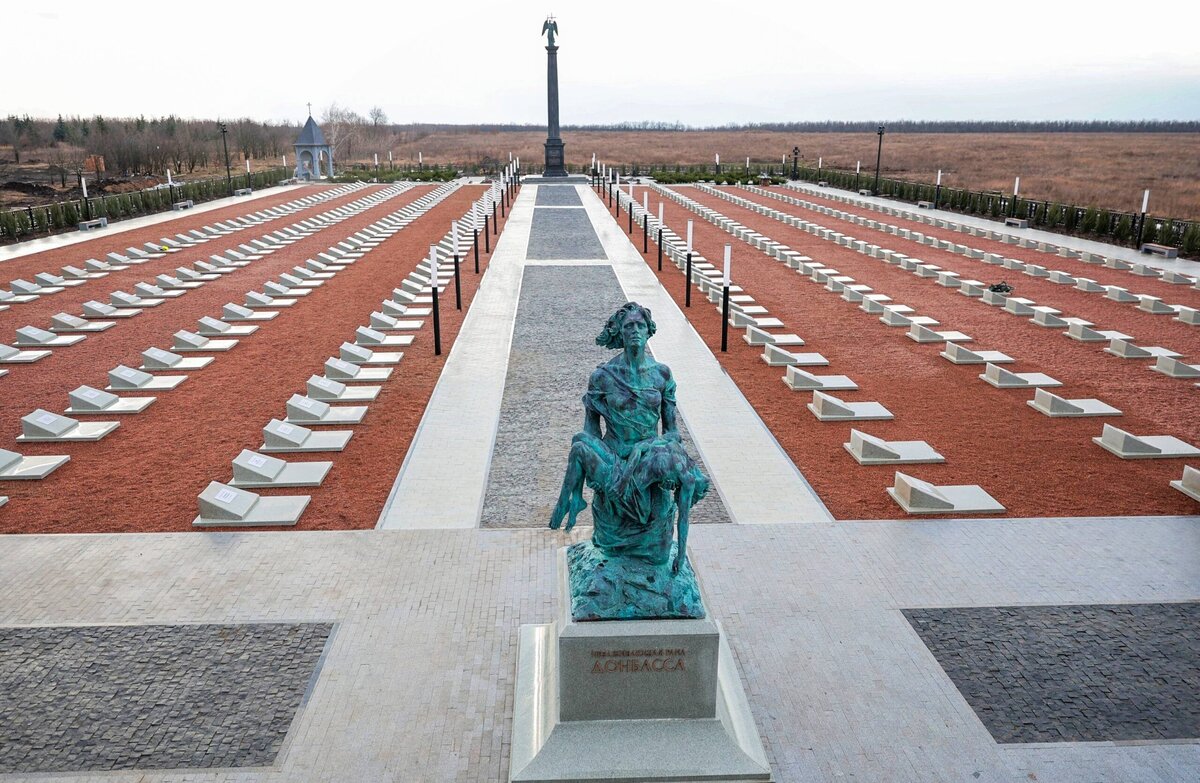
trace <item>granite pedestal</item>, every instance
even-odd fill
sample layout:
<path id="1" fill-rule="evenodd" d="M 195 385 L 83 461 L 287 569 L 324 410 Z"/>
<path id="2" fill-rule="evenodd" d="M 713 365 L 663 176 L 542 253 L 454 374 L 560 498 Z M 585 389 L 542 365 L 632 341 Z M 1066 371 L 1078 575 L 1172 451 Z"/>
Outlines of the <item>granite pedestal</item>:
<path id="1" fill-rule="evenodd" d="M 771 773 L 733 658 L 719 623 L 712 619 L 573 622 L 564 548 L 558 554 L 558 617 L 554 623 L 521 626 L 520 632 L 509 781 L 770 781 Z"/>

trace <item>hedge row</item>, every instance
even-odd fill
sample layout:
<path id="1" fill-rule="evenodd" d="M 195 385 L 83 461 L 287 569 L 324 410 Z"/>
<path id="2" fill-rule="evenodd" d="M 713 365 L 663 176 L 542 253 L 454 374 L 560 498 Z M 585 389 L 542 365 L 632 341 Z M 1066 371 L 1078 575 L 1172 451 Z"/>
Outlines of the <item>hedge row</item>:
<path id="1" fill-rule="evenodd" d="M 1137 223 L 1139 216 L 1135 214 L 1052 202 L 1026 199 L 999 193 L 943 187 L 938 195 L 936 185 L 880 178 L 878 195 L 909 202 L 937 200 L 936 208 L 968 214 L 997 218 L 1013 215 L 1027 219 L 1032 226 L 1060 233 L 1090 237 L 1118 244 L 1135 244 L 1137 237 Z M 1190 255 L 1200 253 L 1200 223 L 1176 219 L 1148 217 L 1141 236 L 1142 243 L 1154 242 L 1179 248 L 1182 253 Z M 873 174 L 857 178 L 854 172 L 824 169 L 800 169 L 798 178 L 808 181 L 827 181 L 831 186 L 853 190 L 856 186 L 873 187 Z"/>
<path id="2" fill-rule="evenodd" d="M 111 221 L 171 210 L 172 202 L 190 200 L 197 203 L 229 196 L 228 178 L 218 178 L 181 183 L 170 189 L 154 189 L 89 198 L 86 204 L 82 200 L 61 202 L 43 206 L 0 212 L 0 239 L 19 240 L 35 235 L 73 228 L 86 217 L 106 217 Z M 251 188 L 260 189 L 276 185 L 280 180 L 291 176 L 290 170 L 276 168 L 250 174 Z M 234 189 L 246 186 L 246 174 L 232 175 Z"/>

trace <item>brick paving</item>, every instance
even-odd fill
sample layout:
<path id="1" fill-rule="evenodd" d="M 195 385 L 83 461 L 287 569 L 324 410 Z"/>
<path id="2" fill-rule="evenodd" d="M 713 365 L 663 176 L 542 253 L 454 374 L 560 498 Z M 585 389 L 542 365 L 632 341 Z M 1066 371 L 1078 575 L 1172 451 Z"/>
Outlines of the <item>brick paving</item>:
<path id="1" fill-rule="evenodd" d="M 332 624 L 258 624 L 234 625 L 161 625 L 0 628 L 0 773 L 267 766 L 275 760 L 331 632 Z"/>
<path id="2" fill-rule="evenodd" d="M 776 780 L 998 781 L 1175 783 L 1200 773 L 1200 742 L 998 744 L 902 614 L 901 608 L 1049 604 L 1136 604 L 1200 599 L 1200 519 L 1143 518 L 1111 520 L 957 521 L 949 520 L 791 525 L 696 525 L 688 544 L 712 612 L 728 635 Z M 272 767 L 182 772 L 153 771 L 14 775 L 8 780 L 125 782 L 308 781 L 500 782 L 507 779 L 518 627 L 554 619 L 555 549 L 590 533 L 579 529 L 570 536 L 528 529 L 8 537 L 0 549 L 0 626 L 290 622 L 338 624 L 310 696 Z"/>

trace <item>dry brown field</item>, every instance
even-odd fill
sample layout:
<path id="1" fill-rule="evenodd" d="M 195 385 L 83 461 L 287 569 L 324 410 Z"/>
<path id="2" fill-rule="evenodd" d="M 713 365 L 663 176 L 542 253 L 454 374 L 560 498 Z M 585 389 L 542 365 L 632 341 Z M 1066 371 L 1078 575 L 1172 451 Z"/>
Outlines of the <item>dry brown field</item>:
<path id="1" fill-rule="evenodd" d="M 1027 197 L 1125 211 L 1139 209 L 1143 188 L 1151 188 L 1150 212 L 1165 217 L 1200 219 L 1200 134 L 1106 133 L 918 134 L 897 133 L 884 135 L 882 174 L 915 181 L 934 182 L 938 168 L 942 170 L 944 185 L 1009 192 L 1015 176 L 1021 176 L 1021 194 Z M 815 165 L 819 156 L 827 166 L 853 170 L 856 161 L 873 174 L 878 137 L 874 134 L 799 134 L 765 131 L 640 131 L 634 132 L 564 131 L 568 163 L 586 166 L 593 152 L 607 163 L 641 164 L 712 163 L 714 153 L 720 153 L 723 164 L 741 166 L 748 155 L 755 163 L 778 163 L 798 145 L 805 165 Z M 541 161 L 544 134 L 534 131 L 493 133 L 436 133 L 394 147 L 395 161 L 415 162 L 420 151 L 426 163 L 478 162 L 487 158 L 507 160 L 509 151 L 527 161 Z"/>

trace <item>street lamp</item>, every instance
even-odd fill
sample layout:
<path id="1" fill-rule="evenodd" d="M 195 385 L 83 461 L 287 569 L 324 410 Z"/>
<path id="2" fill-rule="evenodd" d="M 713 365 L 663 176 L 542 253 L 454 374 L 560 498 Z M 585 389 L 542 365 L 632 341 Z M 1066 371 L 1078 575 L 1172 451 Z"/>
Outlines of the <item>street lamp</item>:
<path id="1" fill-rule="evenodd" d="M 800 153 L 799 147 L 795 146 L 792 151 L 793 162 L 792 180 L 798 180 L 798 160 Z"/>
<path id="2" fill-rule="evenodd" d="M 882 142 L 885 131 L 885 125 L 879 125 L 877 132 L 879 138 L 877 154 L 877 160 L 873 193 L 874 195 L 878 195 L 879 191 L 879 183 L 881 156 Z"/>
<path id="3" fill-rule="evenodd" d="M 227 173 L 227 177 L 229 196 L 233 197 L 233 190 L 230 163 L 227 142 L 227 124 L 223 122 L 219 122 L 218 127 L 222 137 Z"/>

